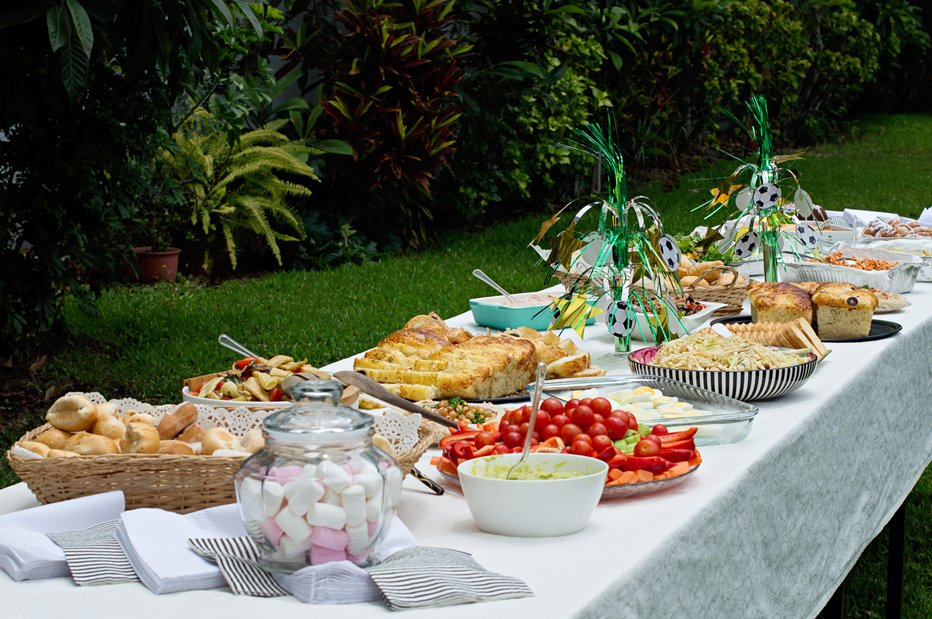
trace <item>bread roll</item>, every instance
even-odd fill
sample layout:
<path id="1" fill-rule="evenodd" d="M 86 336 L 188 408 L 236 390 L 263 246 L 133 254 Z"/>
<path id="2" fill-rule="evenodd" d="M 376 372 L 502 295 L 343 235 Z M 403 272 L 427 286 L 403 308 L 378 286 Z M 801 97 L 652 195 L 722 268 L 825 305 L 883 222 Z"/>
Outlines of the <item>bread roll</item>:
<path id="1" fill-rule="evenodd" d="M 78 457 L 78 454 L 70 451 L 59 449 L 50 449 L 47 458 L 69 458 Z"/>
<path id="2" fill-rule="evenodd" d="M 22 448 L 44 457 L 49 456 L 50 449 L 47 445 L 34 441 L 21 441 L 17 444 Z"/>
<path id="3" fill-rule="evenodd" d="M 46 415 L 46 420 L 54 427 L 69 432 L 77 432 L 91 429 L 96 419 L 96 407 L 89 399 L 80 395 L 68 395 L 60 398 L 51 406 Z"/>
<path id="4" fill-rule="evenodd" d="M 197 451 L 189 444 L 179 440 L 162 440 L 159 444 L 158 453 L 162 454 L 179 455 L 197 455 Z"/>
<path id="5" fill-rule="evenodd" d="M 72 435 L 71 433 L 60 430 L 56 428 L 51 428 L 38 436 L 34 441 L 47 445 L 50 449 L 63 450 L 68 440 Z"/>
<path id="6" fill-rule="evenodd" d="M 119 414 L 120 410 L 119 405 L 114 402 L 108 402 L 104 403 L 95 405 L 96 411 L 98 417 L 105 415 L 110 415 L 115 417 Z"/>
<path id="7" fill-rule="evenodd" d="M 176 407 L 174 411 L 164 417 L 159 423 L 157 427 L 159 437 L 163 440 L 173 439 L 177 436 L 189 426 L 197 421 L 198 417 L 198 412 L 196 406 L 188 401 Z"/>
<path id="8" fill-rule="evenodd" d="M 99 435 L 87 433 L 82 431 L 77 433 L 70 438 L 66 446 L 65 450 L 73 452 L 79 455 L 101 455 L 116 454 L 120 453 L 120 448 L 116 441 L 107 437 Z"/>
<path id="9" fill-rule="evenodd" d="M 158 431 L 151 425 L 147 423 L 137 422 L 130 422 L 126 428 L 126 432 L 119 445 L 124 453 L 144 453 L 151 454 L 158 453 L 160 441 Z"/>
<path id="10" fill-rule="evenodd" d="M 94 434 L 105 436 L 118 441 L 122 439 L 126 431 L 126 427 L 124 423 L 111 414 L 104 414 L 102 415 L 98 413 L 98 416 L 91 431 Z"/>
<path id="11" fill-rule="evenodd" d="M 721 272 L 721 275 L 711 284 L 717 286 L 730 286 L 735 280 L 735 274 L 730 272 Z"/>
<path id="12" fill-rule="evenodd" d="M 870 330 L 873 313 L 877 306 L 877 298 L 867 290 L 861 289 L 848 290 L 836 288 L 824 289 L 820 287 L 812 297 L 812 301 L 815 306 L 816 322 L 816 330 L 820 339 L 838 339 L 866 337 Z"/>
<path id="13" fill-rule="evenodd" d="M 211 455 L 215 451 L 219 449 L 242 451 L 242 446 L 238 438 L 234 436 L 224 428 L 211 428 L 204 433 L 202 440 L 202 452 L 207 455 Z"/>
<path id="14" fill-rule="evenodd" d="M 801 317 L 811 323 L 813 319 L 813 305 L 809 294 L 800 288 L 787 283 L 765 282 L 752 282 L 748 289 L 748 297 L 750 298 L 752 322 L 761 322 L 790 323 Z"/>
<path id="15" fill-rule="evenodd" d="M 681 283 L 684 288 L 691 287 L 695 286 L 697 282 L 700 278 L 697 276 L 686 276 L 681 278 Z"/>
<path id="16" fill-rule="evenodd" d="M 396 452 L 391 442 L 383 436 L 379 434 L 375 434 L 372 439 L 373 445 L 393 458 L 397 457 Z"/>
<path id="17" fill-rule="evenodd" d="M 193 423 L 184 430 L 177 438 L 178 439 L 188 443 L 200 442 L 202 439 L 205 431 L 203 427 L 196 423 Z"/>
<path id="18" fill-rule="evenodd" d="M 255 427 L 247 432 L 243 437 L 241 441 L 242 447 L 245 451 L 252 453 L 257 452 L 265 446 L 265 438 L 261 428 L 259 427 Z"/>
<path id="19" fill-rule="evenodd" d="M 157 421 L 154 416 L 146 413 L 139 413 L 131 410 L 127 415 L 124 416 L 124 423 L 128 425 L 130 423 L 145 423 L 154 427 L 157 425 Z"/>

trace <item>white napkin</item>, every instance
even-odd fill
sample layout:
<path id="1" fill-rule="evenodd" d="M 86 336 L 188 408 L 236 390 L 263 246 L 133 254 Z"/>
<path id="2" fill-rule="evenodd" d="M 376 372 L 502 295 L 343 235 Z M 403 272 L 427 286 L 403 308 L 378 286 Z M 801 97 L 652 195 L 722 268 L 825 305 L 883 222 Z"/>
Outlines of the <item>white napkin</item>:
<path id="1" fill-rule="evenodd" d="M 918 218 L 919 223 L 927 227 L 932 227 L 932 207 L 926 207 Z"/>
<path id="2" fill-rule="evenodd" d="M 86 528 L 117 519 L 125 508 L 124 495 L 120 490 L 40 506 L 0 516 L 0 567 L 15 580 L 41 579 L 69 575 L 69 570 L 63 550 L 48 538 L 45 534 Z"/>
<path id="3" fill-rule="evenodd" d="M 247 535 L 236 504 L 229 504 L 182 515 L 159 509 L 138 509 L 126 512 L 121 516 L 116 535 L 129 560 L 143 584 L 156 594 L 224 587 L 226 583 L 216 565 L 202 558 L 189 548 L 187 540 L 191 538 L 214 537 L 238 537 Z"/>
<path id="4" fill-rule="evenodd" d="M 885 222 L 900 217 L 895 213 L 877 211 L 850 209 L 846 208 L 843 213 L 844 219 L 850 223 L 852 227 L 858 228 L 865 226 L 873 220 L 878 219 Z"/>

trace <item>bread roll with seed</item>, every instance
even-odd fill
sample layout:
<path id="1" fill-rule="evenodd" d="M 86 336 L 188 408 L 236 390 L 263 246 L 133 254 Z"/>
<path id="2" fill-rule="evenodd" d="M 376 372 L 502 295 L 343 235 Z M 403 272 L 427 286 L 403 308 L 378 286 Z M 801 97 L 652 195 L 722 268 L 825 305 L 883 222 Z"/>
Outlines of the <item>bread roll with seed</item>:
<path id="1" fill-rule="evenodd" d="M 91 431 L 94 434 L 105 436 L 118 441 L 122 439 L 126 431 L 126 427 L 124 423 L 111 414 L 99 414 Z"/>
<path id="2" fill-rule="evenodd" d="M 130 422 L 126 428 L 126 432 L 120 444 L 123 453 L 150 454 L 158 453 L 160 440 L 158 431 L 151 425 L 147 423 L 137 422 Z"/>
<path id="3" fill-rule="evenodd" d="M 176 407 L 174 411 L 164 417 L 159 423 L 157 427 L 158 433 L 162 440 L 167 440 L 172 439 L 179 435 L 188 427 L 197 421 L 198 417 L 197 407 L 189 402 L 186 402 Z"/>
<path id="4" fill-rule="evenodd" d="M 72 434 L 56 428 L 50 428 L 38 436 L 34 441 L 47 445 L 50 449 L 63 450 L 69 438 L 71 438 Z"/>
<path id="5" fill-rule="evenodd" d="M 54 427 L 67 432 L 77 432 L 91 429 L 97 417 L 96 407 L 89 399 L 80 395 L 68 395 L 60 398 L 51 406 L 46 415 L 46 420 Z"/>
<path id="6" fill-rule="evenodd" d="M 223 428 L 211 428 L 204 433 L 201 443 L 202 445 L 202 454 L 211 455 L 215 451 L 219 449 L 242 451 L 242 446 L 239 439 Z"/>
<path id="7" fill-rule="evenodd" d="M 117 442 L 107 437 L 81 431 L 77 433 L 70 438 L 66 445 L 65 450 L 73 452 L 79 455 L 107 455 L 120 453 L 120 448 Z"/>

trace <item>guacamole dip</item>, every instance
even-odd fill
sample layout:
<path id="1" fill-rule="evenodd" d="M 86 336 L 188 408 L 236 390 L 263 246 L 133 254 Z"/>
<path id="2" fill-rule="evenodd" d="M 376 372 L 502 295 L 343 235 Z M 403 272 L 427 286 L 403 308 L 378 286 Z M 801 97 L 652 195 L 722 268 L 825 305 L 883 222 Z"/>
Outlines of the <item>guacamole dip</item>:
<path id="1" fill-rule="evenodd" d="M 514 470 L 510 480 L 553 480 L 566 479 L 584 476 L 589 473 L 578 471 L 569 471 L 561 470 L 566 463 L 560 463 L 554 466 L 546 466 L 531 464 L 526 462 Z M 473 468 L 473 474 L 479 477 L 505 480 L 513 464 L 509 462 L 499 462 L 493 458 L 488 458 Z"/>

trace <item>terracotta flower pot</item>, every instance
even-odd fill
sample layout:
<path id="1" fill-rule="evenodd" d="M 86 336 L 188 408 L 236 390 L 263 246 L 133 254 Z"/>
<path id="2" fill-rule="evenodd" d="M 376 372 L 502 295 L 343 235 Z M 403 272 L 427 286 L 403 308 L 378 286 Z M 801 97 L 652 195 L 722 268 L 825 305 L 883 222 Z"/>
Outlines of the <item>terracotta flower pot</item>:
<path id="1" fill-rule="evenodd" d="M 171 246 L 162 251 L 152 251 L 151 246 L 146 247 L 134 247 L 133 251 L 136 257 L 139 267 L 141 281 L 145 282 L 168 281 L 176 281 L 180 250 Z"/>

